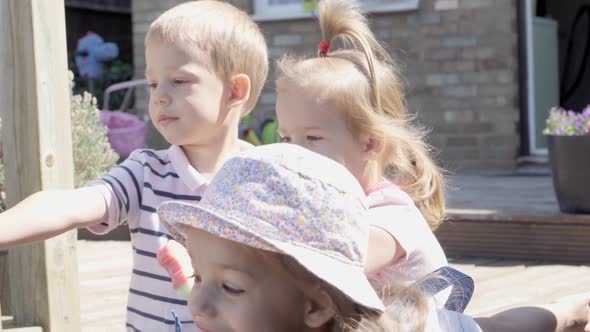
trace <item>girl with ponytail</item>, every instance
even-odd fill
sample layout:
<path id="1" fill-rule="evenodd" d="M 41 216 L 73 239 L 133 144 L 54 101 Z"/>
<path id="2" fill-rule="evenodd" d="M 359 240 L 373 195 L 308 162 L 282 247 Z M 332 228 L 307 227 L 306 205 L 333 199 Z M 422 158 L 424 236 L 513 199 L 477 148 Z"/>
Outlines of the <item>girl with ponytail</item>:
<path id="1" fill-rule="evenodd" d="M 408 285 L 447 264 L 446 257 L 432 232 L 443 221 L 445 204 L 444 183 L 442 172 L 431 156 L 431 150 L 424 138 L 424 131 L 414 124 L 414 119 L 407 111 L 399 72 L 395 63 L 372 33 L 355 0 L 322 0 L 318 10 L 322 34 L 317 56 L 306 59 L 283 58 L 278 62 L 277 87 L 277 113 L 282 141 L 300 145 L 340 162 L 357 178 L 369 198 L 371 227 L 368 259 L 365 270 L 379 292 L 392 281 Z M 344 48 L 332 50 L 335 41 L 341 42 Z M 441 305 L 446 300 L 447 293 L 438 295 Z"/>

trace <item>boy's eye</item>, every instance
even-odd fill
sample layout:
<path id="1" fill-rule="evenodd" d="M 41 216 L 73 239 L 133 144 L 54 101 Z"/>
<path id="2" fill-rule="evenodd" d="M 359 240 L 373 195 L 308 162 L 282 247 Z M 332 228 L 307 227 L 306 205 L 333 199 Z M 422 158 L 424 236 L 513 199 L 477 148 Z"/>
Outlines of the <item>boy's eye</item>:
<path id="1" fill-rule="evenodd" d="M 244 293 L 245 291 L 241 289 L 234 287 L 231 286 L 227 284 L 223 284 L 222 286 L 225 291 L 233 295 L 239 295 Z"/>
<path id="2" fill-rule="evenodd" d="M 187 80 L 181 79 L 174 79 L 173 82 L 175 84 L 182 84 L 187 83 Z"/>
<path id="3" fill-rule="evenodd" d="M 291 140 L 291 138 L 289 137 L 282 137 L 281 135 L 281 142 L 285 143 L 289 143 Z"/>
<path id="4" fill-rule="evenodd" d="M 155 89 L 157 86 L 157 84 L 155 83 L 149 83 L 148 86 L 150 89 Z"/>
<path id="5" fill-rule="evenodd" d="M 316 136 L 306 136 L 306 139 L 309 141 L 318 141 L 322 139 L 322 137 Z"/>

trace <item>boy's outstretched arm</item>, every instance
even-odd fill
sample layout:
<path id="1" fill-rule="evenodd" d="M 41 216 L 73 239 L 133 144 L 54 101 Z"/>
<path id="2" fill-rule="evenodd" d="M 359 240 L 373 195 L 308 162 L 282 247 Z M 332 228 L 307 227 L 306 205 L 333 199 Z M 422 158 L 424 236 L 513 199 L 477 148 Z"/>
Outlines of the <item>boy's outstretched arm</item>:
<path id="1" fill-rule="evenodd" d="M 0 214 L 0 249 L 41 241 L 60 234 L 72 229 L 91 226 L 107 220 L 107 208 L 102 194 L 96 189 L 88 187 L 69 190 L 49 190 L 37 192 L 6 211 Z"/>

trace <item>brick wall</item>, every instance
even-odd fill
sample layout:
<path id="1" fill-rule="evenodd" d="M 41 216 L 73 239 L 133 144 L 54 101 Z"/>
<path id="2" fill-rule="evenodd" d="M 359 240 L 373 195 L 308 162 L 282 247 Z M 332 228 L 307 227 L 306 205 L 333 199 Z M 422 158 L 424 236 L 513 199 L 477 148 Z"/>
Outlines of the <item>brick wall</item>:
<path id="1" fill-rule="evenodd" d="M 416 112 L 420 120 L 426 127 L 431 128 L 430 141 L 440 152 L 440 158 L 446 167 L 455 170 L 462 168 L 495 169 L 510 169 L 514 167 L 519 146 L 518 73 L 518 60 L 516 0 L 420 0 L 420 10 L 410 12 L 373 15 L 371 19 L 373 28 L 379 39 L 387 44 L 400 64 L 407 83 L 408 103 L 411 111 Z M 264 22 L 260 24 L 266 36 L 270 51 L 271 73 L 265 89 L 254 112 L 257 122 L 273 115 L 275 98 L 273 85 L 275 60 L 288 51 L 294 54 L 307 54 L 315 52 L 320 37 L 317 25 L 311 20 Z M 181 2 L 177 0 L 133 0 L 134 45 L 136 73 L 143 73 L 145 67 L 143 42 L 149 23 L 163 11 Z M 251 0 L 232 0 L 231 2 L 252 13 Z M 162 146 L 161 140 L 152 136 L 150 141 L 153 146 Z"/>

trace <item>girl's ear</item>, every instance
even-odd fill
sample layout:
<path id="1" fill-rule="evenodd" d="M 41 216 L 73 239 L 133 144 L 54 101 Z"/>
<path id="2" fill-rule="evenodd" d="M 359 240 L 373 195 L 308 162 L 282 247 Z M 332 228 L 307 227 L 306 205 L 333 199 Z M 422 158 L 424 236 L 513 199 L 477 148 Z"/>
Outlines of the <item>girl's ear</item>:
<path id="1" fill-rule="evenodd" d="M 229 97 L 229 103 L 232 108 L 237 106 L 240 107 L 244 105 L 248 100 L 250 96 L 251 90 L 251 82 L 249 76 L 244 74 L 240 74 L 233 77 L 231 85 L 231 89 Z"/>
<path id="2" fill-rule="evenodd" d="M 308 294 L 305 303 L 304 310 L 304 321 L 305 325 L 311 328 L 320 328 L 334 318 L 335 314 L 335 305 L 330 295 L 325 290 L 318 286 L 316 290 Z"/>
<path id="3" fill-rule="evenodd" d="M 384 147 L 383 140 L 380 138 L 372 136 L 366 136 L 363 138 L 363 142 L 364 152 L 367 153 L 370 157 L 372 159 L 377 159 L 378 157 L 381 153 Z"/>

